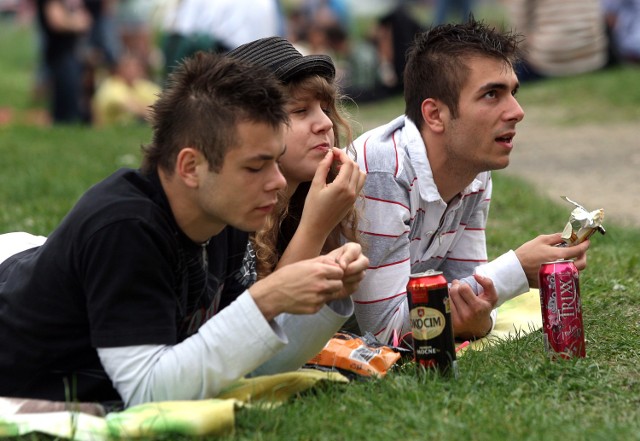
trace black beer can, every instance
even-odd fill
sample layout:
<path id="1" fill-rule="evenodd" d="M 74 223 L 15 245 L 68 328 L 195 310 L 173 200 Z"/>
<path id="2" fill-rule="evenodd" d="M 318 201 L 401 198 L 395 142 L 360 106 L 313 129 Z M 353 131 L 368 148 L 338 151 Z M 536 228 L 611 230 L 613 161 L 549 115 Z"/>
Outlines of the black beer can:
<path id="1" fill-rule="evenodd" d="M 436 369 L 442 373 L 457 376 L 456 356 L 449 295 L 448 284 L 441 271 L 429 270 L 423 273 L 411 274 L 407 287 L 407 297 L 409 304 L 410 321 L 413 339 L 413 346 L 416 363 L 425 368 Z"/>

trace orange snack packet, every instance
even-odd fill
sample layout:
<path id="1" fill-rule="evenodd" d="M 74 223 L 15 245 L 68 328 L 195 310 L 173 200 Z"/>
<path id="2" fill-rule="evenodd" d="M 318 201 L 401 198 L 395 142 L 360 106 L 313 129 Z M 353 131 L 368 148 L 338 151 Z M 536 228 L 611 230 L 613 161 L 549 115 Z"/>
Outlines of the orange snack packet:
<path id="1" fill-rule="evenodd" d="M 363 337 L 343 331 L 336 333 L 334 337 L 330 339 L 321 352 L 307 362 L 306 367 L 331 370 L 335 369 L 345 374 L 349 377 L 359 376 L 368 377 L 384 377 L 388 371 L 400 358 L 402 349 L 393 347 L 380 343 L 372 334 L 368 333 Z"/>

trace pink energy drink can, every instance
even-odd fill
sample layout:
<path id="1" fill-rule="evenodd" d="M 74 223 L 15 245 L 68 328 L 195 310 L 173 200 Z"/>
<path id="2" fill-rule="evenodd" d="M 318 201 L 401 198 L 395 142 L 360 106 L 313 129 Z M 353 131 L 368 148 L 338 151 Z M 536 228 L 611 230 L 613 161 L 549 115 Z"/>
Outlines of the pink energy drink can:
<path id="1" fill-rule="evenodd" d="M 582 357 L 586 356 L 584 331 L 579 284 L 579 273 L 573 262 L 569 260 L 561 260 L 542 264 L 539 271 L 539 287 L 543 328 L 543 339 L 546 351 L 553 357 L 559 356 L 563 358 Z"/>

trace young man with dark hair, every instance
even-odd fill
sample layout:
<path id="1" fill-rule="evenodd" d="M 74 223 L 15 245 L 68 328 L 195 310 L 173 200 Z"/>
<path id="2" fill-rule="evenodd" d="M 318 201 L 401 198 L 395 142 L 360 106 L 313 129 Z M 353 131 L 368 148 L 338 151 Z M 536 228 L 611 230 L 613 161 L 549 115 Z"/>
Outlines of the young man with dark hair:
<path id="1" fill-rule="evenodd" d="M 89 189 L 42 245 L 14 254 L 0 265 L 0 395 L 54 400 L 121 401 L 128 405 L 151 401 L 211 398 L 227 385 L 248 373 L 270 373 L 297 369 L 320 350 L 354 310 L 349 296 L 356 288 L 368 263 L 358 244 L 348 243 L 324 256 L 288 265 L 247 288 L 251 256 L 246 255 L 248 232 L 259 229 L 276 204 L 276 195 L 286 184 L 277 164 L 284 152 L 284 128 L 288 121 L 283 90 L 267 70 L 235 60 L 202 53 L 184 61 L 152 109 L 153 139 L 144 149 L 141 170 L 122 169 Z M 3 246 L 15 235 L 4 235 Z"/>
<path id="2" fill-rule="evenodd" d="M 554 246 L 562 242 L 560 234 L 542 235 L 490 262 L 487 258 L 485 231 L 492 189 L 491 171 L 505 168 L 508 164 L 517 125 L 525 115 L 516 98 L 519 83 L 513 67 L 518 58 L 519 36 L 509 33 L 502 33 L 472 18 L 468 23 L 440 25 L 418 35 L 409 51 L 404 76 L 405 115 L 362 135 L 355 141 L 359 165 L 367 173 L 362 230 L 370 267 L 354 298 L 357 319 L 361 331 L 370 331 L 386 342 L 410 332 L 406 287 L 410 274 L 432 269 L 442 271 L 451 285 L 450 294 L 454 333 L 461 338 L 483 337 L 493 328 L 492 311 L 499 304 L 537 286 L 537 272 L 541 262 L 573 258 L 579 270 L 585 267 L 588 242 L 568 249 Z"/>

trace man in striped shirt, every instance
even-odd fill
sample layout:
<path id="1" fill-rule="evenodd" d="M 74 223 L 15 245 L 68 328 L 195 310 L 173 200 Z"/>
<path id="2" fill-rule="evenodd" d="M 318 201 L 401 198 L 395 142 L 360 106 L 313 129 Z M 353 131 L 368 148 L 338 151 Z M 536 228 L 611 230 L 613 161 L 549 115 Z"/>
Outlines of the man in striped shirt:
<path id="1" fill-rule="evenodd" d="M 441 270 L 451 285 L 450 294 L 454 332 L 460 338 L 482 337 L 492 330 L 495 307 L 537 285 L 537 272 L 541 263 L 563 258 L 575 258 L 578 269 L 585 268 L 588 242 L 571 248 L 554 247 L 561 241 L 560 234 L 542 235 L 490 262 L 487 258 L 485 231 L 492 190 L 491 171 L 508 166 L 517 124 L 525 115 L 515 97 L 519 83 L 513 68 L 519 54 L 519 36 L 509 33 L 502 33 L 472 19 L 469 23 L 440 25 L 418 35 L 409 51 L 405 73 L 405 115 L 360 136 L 355 142 L 359 164 L 368 175 L 364 190 L 362 231 L 370 266 L 360 287 L 354 295 L 356 317 L 361 331 L 372 331 L 382 342 L 389 342 L 410 332 L 406 287 L 410 274 L 432 269 Z"/>

